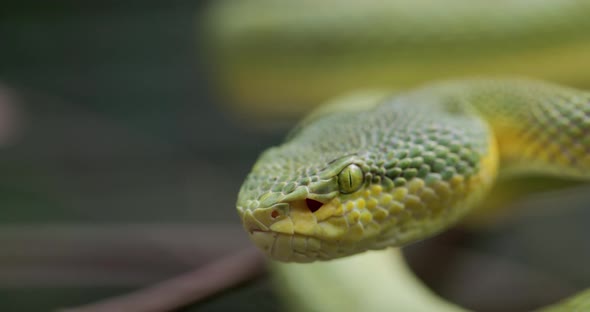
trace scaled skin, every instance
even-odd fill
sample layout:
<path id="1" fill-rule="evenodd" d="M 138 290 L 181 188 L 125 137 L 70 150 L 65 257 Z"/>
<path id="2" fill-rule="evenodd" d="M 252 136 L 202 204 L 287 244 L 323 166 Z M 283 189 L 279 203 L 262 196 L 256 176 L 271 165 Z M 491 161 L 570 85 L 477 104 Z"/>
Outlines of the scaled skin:
<path id="1" fill-rule="evenodd" d="M 272 258 L 281 261 L 307 262 L 337 258 L 371 249 L 404 245 L 433 235 L 452 225 L 479 203 L 495 180 L 500 162 L 502 171 L 541 173 L 586 180 L 590 174 L 590 110 L 590 94 L 545 83 L 522 80 L 471 80 L 446 82 L 387 97 L 359 99 L 356 107 L 344 99 L 341 106 L 334 104 L 302 122 L 283 145 L 268 150 L 259 159 L 240 190 L 237 206 L 245 227 L 254 242 Z"/>

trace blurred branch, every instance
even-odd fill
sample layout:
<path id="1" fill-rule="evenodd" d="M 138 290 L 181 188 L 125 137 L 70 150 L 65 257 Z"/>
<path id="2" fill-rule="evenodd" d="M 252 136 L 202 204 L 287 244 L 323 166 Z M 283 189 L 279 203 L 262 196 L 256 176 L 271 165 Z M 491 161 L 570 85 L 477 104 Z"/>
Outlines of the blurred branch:
<path id="1" fill-rule="evenodd" d="M 75 308 L 63 310 L 69 312 L 103 312 L 114 311 L 149 312 L 170 311 L 200 300 L 255 277 L 264 271 L 264 256 L 256 249 L 252 247 L 238 253 L 214 262 L 201 268 L 145 289 L 130 294 Z"/>
<path id="2" fill-rule="evenodd" d="M 0 245 L 2 249 L 0 256 L 0 287 L 47 286 L 55 287 L 64 286 L 136 286 L 154 282 L 210 262 L 249 245 L 248 239 L 239 225 L 227 224 L 156 224 L 88 225 L 54 224 L 50 225 L 0 225 Z"/>

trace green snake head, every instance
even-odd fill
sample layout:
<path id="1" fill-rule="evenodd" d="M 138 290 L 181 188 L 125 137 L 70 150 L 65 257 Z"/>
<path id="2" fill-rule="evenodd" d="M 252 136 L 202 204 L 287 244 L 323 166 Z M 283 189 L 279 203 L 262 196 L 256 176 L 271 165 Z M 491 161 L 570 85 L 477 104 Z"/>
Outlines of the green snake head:
<path id="1" fill-rule="evenodd" d="M 338 258 L 370 249 L 404 245 L 436 233 L 454 222 L 464 211 L 475 194 L 480 194 L 495 174 L 496 160 L 494 145 L 487 134 L 487 126 L 478 119 L 458 117 L 440 112 L 436 120 L 429 120 L 428 106 L 400 105 L 406 101 L 393 99 L 365 110 L 340 110 L 320 116 L 298 128 L 286 142 L 263 153 L 244 182 L 238 195 L 237 208 L 245 228 L 256 245 L 276 260 L 302 262 Z"/>
<path id="2" fill-rule="evenodd" d="M 368 167 L 361 156 L 354 155 L 338 156 L 326 161 L 320 167 L 309 164 L 305 167 L 293 168 L 293 159 L 280 156 L 282 149 L 271 149 L 263 155 L 243 186 L 238 201 L 238 209 L 247 230 L 255 243 L 275 259 L 287 261 L 312 261 L 316 259 L 327 259 L 335 257 L 339 254 L 338 249 L 345 247 L 352 248 L 358 239 L 364 235 L 361 219 L 371 218 L 370 214 L 361 214 L 357 211 L 351 212 L 358 203 L 342 200 L 357 196 L 370 185 L 366 174 Z M 275 162 L 266 162 L 274 158 Z M 347 207 L 346 202 L 351 202 Z"/>

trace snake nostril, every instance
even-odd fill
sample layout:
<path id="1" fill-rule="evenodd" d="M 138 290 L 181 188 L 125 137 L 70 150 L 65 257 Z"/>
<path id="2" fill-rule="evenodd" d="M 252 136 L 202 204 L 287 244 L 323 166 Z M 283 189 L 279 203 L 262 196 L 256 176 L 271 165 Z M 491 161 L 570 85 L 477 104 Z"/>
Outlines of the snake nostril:
<path id="1" fill-rule="evenodd" d="M 311 212 L 314 212 L 320 209 L 323 204 L 323 203 L 320 202 L 312 199 L 306 198 L 306 204 L 308 208 Z"/>
<path id="2" fill-rule="evenodd" d="M 280 213 L 276 210 L 273 210 L 270 215 L 272 218 L 276 218 L 279 217 Z"/>

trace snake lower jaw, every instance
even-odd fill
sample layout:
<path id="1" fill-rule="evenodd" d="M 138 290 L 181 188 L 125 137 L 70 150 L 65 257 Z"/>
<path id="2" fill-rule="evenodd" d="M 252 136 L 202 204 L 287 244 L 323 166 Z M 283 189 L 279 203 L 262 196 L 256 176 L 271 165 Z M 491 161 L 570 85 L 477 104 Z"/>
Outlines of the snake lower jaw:
<path id="1" fill-rule="evenodd" d="M 288 234 L 271 231 L 266 231 L 258 229 L 253 229 L 248 231 L 250 238 L 255 244 L 260 249 L 270 258 L 279 262 L 308 263 L 318 261 L 325 261 L 330 260 L 354 253 L 351 249 L 346 253 L 347 248 L 338 241 L 334 242 L 327 241 L 311 236 L 296 234 Z"/>
<path id="2" fill-rule="evenodd" d="M 353 242 L 348 242 L 341 240 L 327 240 L 312 236 L 297 234 L 288 234 L 272 231 L 268 231 L 257 228 L 247 229 L 252 242 L 270 258 L 279 262 L 308 263 L 318 261 L 327 261 L 347 256 L 368 250 L 365 248 L 361 248 Z"/>
<path id="3" fill-rule="evenodd" d="M 316 258 L 307 254 L 307 250 L 296 250 L 294 244 L 304 248 L 308 246 L 308 241 L 316 241 L 315 245 L 319 245 L 319 241 L 317 238 L 298 235 L 292 235 L 257 229 L 253 229 L 248 231 L 250 238 L 255 244 L 260 249 L 268 256 L 272 259 L 283 262 L 312 262 L 316 260 Z"/>

